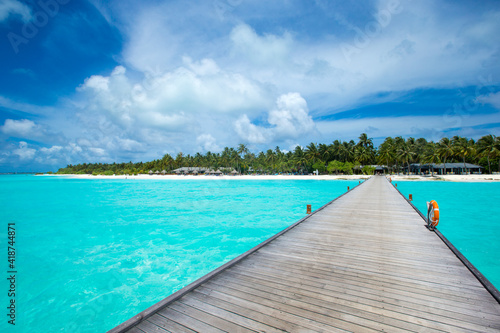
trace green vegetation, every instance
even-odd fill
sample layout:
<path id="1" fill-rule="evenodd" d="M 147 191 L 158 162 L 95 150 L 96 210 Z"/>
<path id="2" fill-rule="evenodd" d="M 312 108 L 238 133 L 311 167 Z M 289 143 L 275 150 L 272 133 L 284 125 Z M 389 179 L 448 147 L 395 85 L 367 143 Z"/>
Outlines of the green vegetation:
<path id="1" fill-rule="evenodd" d="M 232 168 L 243 174 L 253 173 L 264 174 L 290 173 L 299 174 L 310 173 L 318 169 L 319 173 L 344 174 L 373 174 L 375 168 L 370 165 L 386 165 L 390 173 L 399 173 L 404 172 L 404 168 L 413 163 L 472 163 L 484 167 L 484 173 L 491 173 L 500 170 L 500 138 L 493 135 L 485 135 L 477 141 L 463 137 L 443 138 L 438 142 L 428 141 L 423 138 L 416 139 L 412 138 L 405 139 L 401 137 L 388 137 L 378 148 L 374 147 L 372 139 L 363 132 L 357 143 L 353 140 L 348 142 L 336 140 L 330 144 L 319 144 L 311 143 L 305 148 L 298 146 L 292 151 L 284 152 L 278 147 L 255 153 L 250 152 L 244 144 L 240 144 L 237 148 L 226 148 L 220 153 L 213 153 L 185 155 L 181 152 L 174 158 L 167 153 L 160 159 L 148 162 L 102 164 L 104 163 L 87 163 L 68 166 L 59 170 L 57 174 L 128 175 L 145 174 L 151 172 L 161 172 L 170 173 L 174 170 L 181 167 L 202 167 L 229 172 Z"/>

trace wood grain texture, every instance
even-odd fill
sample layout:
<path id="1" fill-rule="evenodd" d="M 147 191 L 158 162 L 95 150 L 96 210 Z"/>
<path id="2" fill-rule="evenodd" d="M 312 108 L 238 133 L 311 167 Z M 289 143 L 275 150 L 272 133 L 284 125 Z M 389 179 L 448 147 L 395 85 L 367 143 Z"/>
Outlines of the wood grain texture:
<path id="1" fill-rule="evenodd" d="M 500 332 L 500 305 L 469 270 L 434 232 L 427 230 L 421 217 L 384 177 L 373 177 L 340 197 L 275 238 L 243 256 L 223 269 L 187 289 L 181 294 L 148 312 L 146 316 L 138 315 L 138 323 L 111 332 L 352 332 Z"/>

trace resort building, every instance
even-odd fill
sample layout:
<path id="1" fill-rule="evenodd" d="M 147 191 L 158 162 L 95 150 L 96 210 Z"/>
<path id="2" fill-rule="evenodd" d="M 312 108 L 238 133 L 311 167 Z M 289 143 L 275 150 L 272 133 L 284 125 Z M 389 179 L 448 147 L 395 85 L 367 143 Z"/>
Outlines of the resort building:
<path id="1" fill-rule="evenodd" d="M 187 174 L 196 175 L 200 174 L 209 175 L 221 175 L 225 174 L 238 175 L 239 173 L 233 168 L 220 168 L 216 170 L 210 168 L 198 167 L 183 167 L 173 170 L 173 172 L 179 175 L 189 175 Z"/>
<path id="2" fill-rule="evenodd" d="M 416 174 L 426 174 L 437 173 L 438 175 L 455 174 L 481 174 L 484 168 L 478 165 L 467 163 L 445 163 L 437 164 L 433 163 L 429 164 L 423 164 L 415 163 L 409 165 L 409 172 Z M 405 172 L 408 171 L 408 167 L 406 165 L 404 168 Z"/>

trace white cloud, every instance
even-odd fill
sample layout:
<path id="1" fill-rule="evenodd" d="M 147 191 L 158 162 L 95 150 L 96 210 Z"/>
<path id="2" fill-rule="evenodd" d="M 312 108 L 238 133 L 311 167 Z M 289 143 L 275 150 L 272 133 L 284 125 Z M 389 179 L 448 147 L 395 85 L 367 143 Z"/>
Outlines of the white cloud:
<path id="1" fill-rule="evenodd" d="M 230 36 L 233 46 L 233 50 L 236 56 L 249 60 L 255 65 L 274 66 L 279 65 L 284 62 L 290 55 L 294 41 L 291 35 L 286 32 L 281 36 L 269 34 L 260 37 L 248 24 L 240 24 L 233 29 Z"/>
<path id="2" fill-rule="evenodd" d="M 252 124 L 250 120 L 246 114 L 243 114 L 235 123 L 235 129 L 238 135 L 244 140 L 248 142 L 256 144 L 268 143 L 270 138 L 269 134 L 270 134 L 268 129 L 262 128 Z"/>
<path id="3" fill-rule="evenodd" d="M 185 60 L 191 69 L 181 67 L 173 71 L 155 75 L 145 75 L 146 79 L 140 83 L 128 78 L 124 67 L 118 66 L 110 76 L 95 75 L 85 80 L 84 84 L 79 87 L 79 91 L 89 93 L 90 102 L 84 107 L 92 109 L 104 111 L 120 120 L 123 126 L 130 126 L 137 121 L 144 124 L 161 126 L 166 128 L 182 126 L 194 114 L 204 113 L 235 112 L 241 109 L 251 109 L 263 107 L 268 104 L 268 93 L 257 84 L 238 74 L 229 73 L 219 70 L 215 62 L 209 59 L 203 59 L 200 63 L 195 63 L 190 60 Z"/>
<path id="4" fill-rule="evenodd" d="M 493 106 L 497 109 L 500 110 L 500 92 L 496 92 L 498 93 L 490 93 L 492 94 L 478 96 L 476 99 L 477 102 L 484 104 L 489 104 Z"/>
<path id="5" fill-rule="evenodd" d="M 29 22 L 32 17 L 31 9 L 25 4 L 19 1 L 15 0 L 3 0 L 0 4 L 0 22 L 5 20 L 11 15 L 20 15 L 24 22 Z"/>
<path id="6" fill-rule="evenodd" d="M 277 100 L 276 107 L 269 112 L 267 121 L 271 127 L 263 127 L 252 124 L 250 120 L 246 114 L 242 115 L 235 123 L 235 130 L 242 139 L 251 143 L 268 143 L 274 140 L 279 141 L 294 139 L 313 133 L 315 129 L 314 121 L 308 112 L 307 104 L 304 98 L 297 93 L 289 93 L 280 96 Z"/>
<path id="7" fill-rule="evenodd" d="M 311 116 L 309 115 L 306 100 L 298 93 L 288 93 L 288 94 L 280 96 L 277 101 L 277 108 L 272 110 L 269 114 L 268 123 L 275 126 L 275 135 L 280 138 L 282 137 L 287 138 L 295 138 L 311 132 L 314 130 L 314 123 Z"/>
<path id="8" fill-rule="evenodd" d="M 32 148 L 29 148 L 27 143 L 23 141 L 19 142 L 19 148 L 12 151 L 13 154 L 19 156 L 20 160 L 31 160 L 35 157 L 36 150 Z"/>
<path id="9" fill-rule="evenodd" d="M 100 156 L 106 156 L 107 154 L 106 150 L 105 150 L 102 148 L 91 147 L 91 148 L 87 149 L 95 155 Z"/>
<path id="10" fill-rule="evenodd" d="M 237 145 L 237 140 L 264 146 L 305 144 L 321 137 L 325 143 L 336 138 L 354 138 L 366 130 L 374 136 L 426 133 L 444 132 L 456 126 L 483 125 L 496 120 L 470 114 L 469 118 L 441 115 L 436 118 L 418 117 L 394 117 L 376 118 L 360 110 L 359 118 L 329 122 L 319 120 L 323 116 L 363 106 L 404 100 L 415 89 L 467 87 L 482 84 L 480 77 L 489 74 L 497 81 L 500 74 L 497 58 L 500 51 L 496 36 L 500 28 L 500 11 L 491 5 L 487 11 L 474 6 L 448 2 L 445 10 L 441 2 L 400 0 L 401 11 L 393 12 L 377 33 L 366 33 L 377 22 L 372 14 L 388 10 L 392 0 L 381 0 L 359 9 L 359 15 L 341 5 L 330 6 L 325 0 L 325 16 L 318 15 L 318 32 L 314 24 L 286 24 L 292 20 L 299 22 L 301 11 L 294 1 L 285 3 L 242 2 L 232 7 L 231 14 L 221 19 L 211 2 L 154 1 L 138 5 L 121 1 L 92 1 L 108 22 L 121 31 L 124 41 L 123 52 L 115 58 L 123 62 L 108 75 L 91 75 L 81 85 L 74 96 L 63 97 L 58 107 L 32 105 L 0 96 L 0 108 L 29 113 L 24 120 L 8 120 L 0 128 L 2 134 L 28 141 L 32 139 L 49 148 L 29 147 L 39 149 L 35 156 L 68 161 L 113 161 L 121 158 L 142 160 L 180 151 L 190 153 L 200 150 L 219 151 L 220 147 Z M 476 102 L 500 107 L 499 93 L 477 97 Z M 0 21 L 18 10 L 5 9 L 7 5 L 21 2 L 10 0 L 0 4 Z M 348 62 L 340 46 L 344 42 L 355 46 L 356 51 Z M 357 30 L 369 37 L 364 45 L 356 45 Z M 54 138 L 53 129 L 64 132 L 64 137 Z M 16 73 L 26 76 L 30 73 L 20 68 Z M 281 25 L 267 21 L 268 16 Z"/>
<path id="11" fill-rule="evenodd" d="M 187 57 L 183 57 L 183 63 L 192 71 L 196 74 L 202 76 L 210 75 L 214 75 L 220 72 L 220 69 L 213 59 L 202 59 L 201 61 L 197 62 L 193 62 L 191 58 Z"/>
<path id="12" fill-rule="evenodd" d="M 33 133 L 37 130 L 37 125 L 33 121 L 25 119 L 20 120 L 6 119 L 4 124 L 1 128 L 1 131 L 5 134 L 12 136 L 25 138 L 30 137 L 38 133 Z"/>
<path id="13" fill-rule="evenodd" d="M 40 149 L 40 152 L 45 153 L 43 154 L 51 155 L 59 153 L 62 149 L 63 151 L 63 147 L 59 146 L 53 146 L 50 148 L 46 148 L 44 147 Z"/>
<path id="14" fill-rule="evenodd" d="M 44 106 L 34 105 L 26 103 L 18 102 L 0 95 L 0 107 L 11 109 L 15 110 L 34 115 L 45 115 L 54 113 L 60 111 L 55 108 L 50 106 Z"/>
<path id="15" fill-rule="evenodd" d="M 477 137 L 483 135 L 491 129 L 471 131 L 474 127 L 480 127 L 492 123 L 497 123 L 500 116 L 499 112 L 494 114 L 478 115 L 474 117 L 454 115 L 416 116 L 388 117 L 371 117 L 359 119 L 343 119 L 332 121 L 317 121 L 315 124 L 321 134 L 323 141 L 327 142 L 337 139 L 349 140 L 358 137 L 360 133 L 366 132 L 370 137 L 404 136 L 423 137 L 432 140 L 437 141 L 444 137 L 450 137 L 454 135 L 465 135 L 466 132 L 469 137 Z"/>
<path id="16" fill-rule="evenodd" d="M 209 152 L 207 151 L 214 152 L 218 152 L 222 150 L 222 149 L 218 144 L 217 146 L 216 140 L 212 135 L 208 134 L 202 134 L 197 137 L 196 141 L 197 143 L 200 147 L 202 151 Z"/>

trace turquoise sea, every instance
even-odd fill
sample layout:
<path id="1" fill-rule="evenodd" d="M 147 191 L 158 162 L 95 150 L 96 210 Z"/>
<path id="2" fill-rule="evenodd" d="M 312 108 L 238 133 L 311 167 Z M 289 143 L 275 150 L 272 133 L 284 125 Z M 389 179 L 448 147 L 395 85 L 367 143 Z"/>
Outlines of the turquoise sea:
<path id="1" fill-rule="evenodd" d="M 396 183 L 399 190 L 407 197 L 412 193 L 414 205 L 426 216 L 426 201 L 434 200 L 438 203 L 440 211 L 440 221 L 437 227 L 446 238 L 465 255 L 468 260 L 493 284 L 500 290 L 500 182 L 469 182 L 421 181 L 401 181 Z M 431 254 L 433 249 L 429 249 Z"/>
<path id="2" fill-rule="evenodd" d="M 73 179 L 64 177 L 0 176 L 0 197 L 2 201 L 0 238 L 1 250 L 5 257 L 2 272 L 7 278 L 7 223 L 16 223 L 16 327 L 8 326 L 4 315 L 0 326 L 0 332 L 102 332 L 108 330 L 224 263 L 251 248 L 304 216 L 307 203 L 316 209 L 358 184 L 358 181 L 279 180 L 163 180 Z M 435 198 L 440 205 L 442 217 L 439 228 L 496 286 L 500 286 L 500 265 L 496 259 L 500 251 L 500 208 L 498 204 L 500 183 L 398 182 L 398 188 L 405 194 L 412 193 L 417 207 L 425 210 L 425 202 Z M 0 287 L 2 295 L 9 289 L 8 281 L 2 275 Z M 9 298 L 2 296 L 5 310 Z"/>
<path id="3" fill-rule="evenodd" d="M 256 245 L 305 216 L 307 203 L 316 209 L 358 184 L 358 181 L 336 181 L 300 180 L 294 181 L 222 180 L 166 180 L 72 179 L 64 177 L 0 176 L 0 198 L 2 202 L 0 239 L 1 251 L 4 255 L 0 288 L 3 311 L 0 332 L 105 332 L 198 278 Z M 9 222 L 16 225 L 16 327 L 8 326 L 5 314 L 8 299 L 6 292 L 9 288 L 7 278 L 7 228 Z"/>

